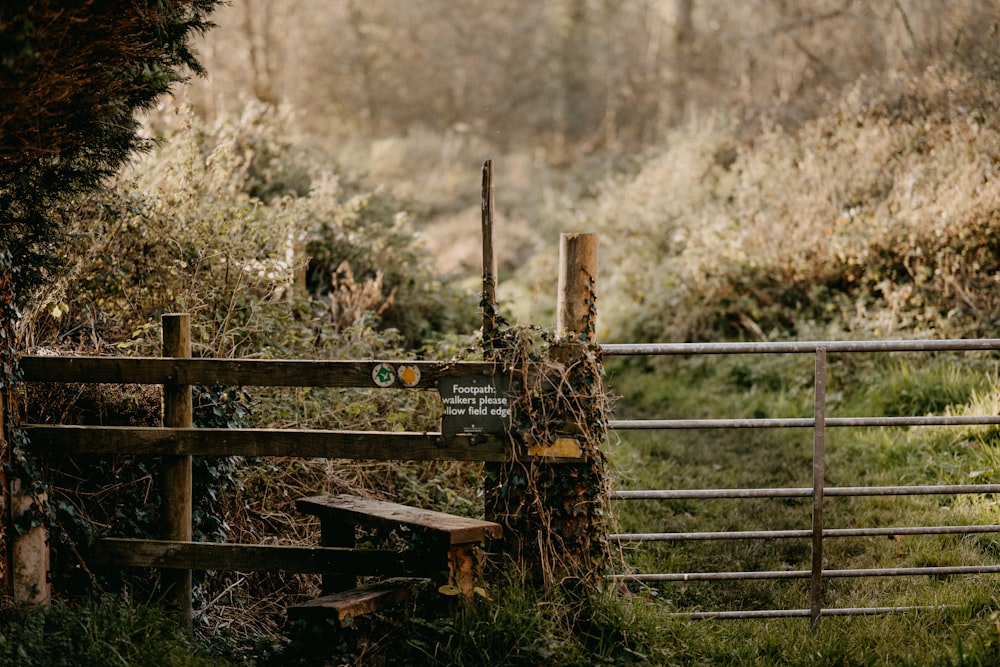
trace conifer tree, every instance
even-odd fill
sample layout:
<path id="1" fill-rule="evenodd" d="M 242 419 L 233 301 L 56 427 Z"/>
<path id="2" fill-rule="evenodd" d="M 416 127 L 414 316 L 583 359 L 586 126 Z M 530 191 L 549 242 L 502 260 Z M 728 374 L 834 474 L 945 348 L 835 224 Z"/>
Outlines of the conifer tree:
<path id="1" fill-rule="evenodd" d="M 10 263 L 18 272 L 14 298 L 20 303 L 43 279 L 59 240 L 59 209 L 80 192 L 93 188 L 123 165 L 130 155 L 145 147 L 134 112 L 151 108 L 159 97 L 188 74 L 202 69 L 190 48 L 190 39 L 210 26 L 206 19 L 220 0 L 82 0 L 76 3 L 59 0 L 6 0 L 0 4 L 0 252 L 10 252 Z"/>

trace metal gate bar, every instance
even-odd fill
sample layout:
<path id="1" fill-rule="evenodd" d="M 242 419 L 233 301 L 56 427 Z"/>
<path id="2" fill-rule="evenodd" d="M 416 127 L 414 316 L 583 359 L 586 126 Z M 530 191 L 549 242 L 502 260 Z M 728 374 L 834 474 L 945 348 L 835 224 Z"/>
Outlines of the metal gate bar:
<path id="1" fill-rule="evenodd" d="M 728 540 L 769 539 L 800 539 L 812 536 L 812 530 L 773 530 L 769 531 L 741 531 L 642 533 L 609 534 L 609 540 L 619 543 L 657 541 Z M 979 525 L 975 526 L 939 526 L 919 527 L 824 529 L 822 534 L 824 538 L 858 537 L 888 537 L 922 535 L 979 534 L 1000 533 L 1000 525 Z"/>
<path id="2" fill-rule="evenodd" d="M 933 351 L 979 351 L 1000 349 L 1000 339 L 946 339 L 940 340 L 834 341 L 723 343 L 665 343 L 643 344 L 601 344 L 601 351 L 606 356 L 702 355 L 710 354 L 762 354 L 815 353 L 817 349 L 824 348 L 829 353 L 852 352 L 904 352 Z"/>
<path id="3" fill-rule="evenodd" d="M 822 605 L 823 581 L 823 551 L 825 456 L 827 353 L 826 348 L 820 346 L 815 353 L 813 462 L 812 469 L 813 478 L 812 501 L 812 572 L 810 588 L 810 603 L 811 619 L 814 624 L 819 621 Z"/>
<path id="4" fill-rule="evenodd" d="M 814 577 L 814 571 L 806 570 L 754 571 L 672 573 L 635 573 L 610 575 L 608 579 L 625 582 L 675 582 L 708 581 L 759 580 L 800 579 Z M 823 578 L 848 578 L 873 577 L 962 575 L 979 574 L 1000 574 L 1000 565 L 970 565 L 968 566 L 934 566 L 903 568 L 876 568 L 829 570 L 819 570 Z"/>
<path id="5" fill-rule="evenodd" d="M 698 489 L 676 490 L 629 490 L 611 491 L 610 498 L 614 500 L 658 500 L 701 499 L 722 499 L 812 497 L 812 488 L 752 488 L 750 489 Z M 858 487 L 827 487 L 824 492 L 826 496 L 851 497 L 875 496 L 913 495 L 971 494 L 1000 494 L 1000 484 L 967 484 L 959 485 Z"/>
<path id="6" fill-rule="evenodd" d="M 614 430 L 679 430 L 704 429 L 813 428 L 816 421 L 812 418 L 757 418 L 751 419 L 626 420 L 608 420 L 608 428 Z M 927 426 L 1000 425 L 1000 416 L 984 415 L 982 416 L 931 416 L 826 418 L 825 427 L 880 427 Z"/>
<path id="7" fill-rule="evenodd" d="M 790 609 L 788 610 L 757 610 L 735 611 L 681 612 L 667 614 L 672 617 L 695 619 L 748 619 L 771 618 L 811 617 L 811 609 Z M 921 611 L 939 611 L 951 607 L 945 606 L 897 606 L 893 607 L 845 608 L 825 608 L 821 610 L 820 617 L 857 615 L 878 615 L 894 613 Z"/>

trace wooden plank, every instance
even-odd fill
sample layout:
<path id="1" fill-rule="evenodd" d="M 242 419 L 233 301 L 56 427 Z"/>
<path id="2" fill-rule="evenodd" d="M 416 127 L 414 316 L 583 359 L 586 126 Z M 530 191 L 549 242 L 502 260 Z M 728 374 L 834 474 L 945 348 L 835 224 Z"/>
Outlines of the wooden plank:
<path id="1" fill-rule="evenodd" d="M 287 386 L 353 388 L 378 388 L 372 373 L 381 363 L 398 372 L 400 366 L 411 366 L 419 371 L 419 379 L 410 387 L 405 387 L 401 379 L 395 378 L 390 388 L 434 389 L 439 378 L 453 375 L 494 374 L 495 365 L 479 362 L 454 362 L 391 360 L 283 360 L 190 358 L 178 359 L 154 357 L 89 357 L 25 356 L 20 359 L 25 381 L 34 382 L 172 384 L 191 384 L 241 386 Z"/>
<path id="2" fill-rule="evenodd" d="M 87 564 L 121 567 L 144 567 L 230 571 L 281 571 L 295 573 L 346 573 L 358 575 L 400 576 L 413 573 L 402 554 L 391 550 L 358 550 L 328 547 L 261 545 L 112 538 L 98 540 L 87 554 Z"/>
<path id="3" fill-rule="evenodd" d="M 116 427 L 60 425 L 26 425 L 25 429 L 34 451 L 54 451 L 94 454 L 229 456 L 268 456 L 373 460 L 419 460 L 504 461 L 507 447 L 500 437 L 488 437 L 473 445 L 462 440 L 446 445 L 440 433 L 273 429 L 216 429 L 148 427 Z"/>
<path id="4" fill-rule="evenodd" d="M 412 595 L 413 580 L 403 579 L 392 579 L 385 581 L 324 596 L 287 608 L 288 619 L 310 622 L 324 621 L 331 616 L 342 622 L 351 617 L 355 617 L 390 608 L 408 600 Z"/>
<path id="5" fill-rule="evenodd" d="M 502 536 L 502 527 L 496 523 L 452 515 L 445 513 L 412 507 L 395 503 L 364 498 L 347 494 L 303 498 L 296 501 L 296 506 L 299 511 L 324 518 L 345 521 L 349 520 L 362 525 L 393 527 L 401 525 L 430 531 L 438 535 L 449 545 L 462 544 L 482 541 L 486 536 L 497 538 Z"/>

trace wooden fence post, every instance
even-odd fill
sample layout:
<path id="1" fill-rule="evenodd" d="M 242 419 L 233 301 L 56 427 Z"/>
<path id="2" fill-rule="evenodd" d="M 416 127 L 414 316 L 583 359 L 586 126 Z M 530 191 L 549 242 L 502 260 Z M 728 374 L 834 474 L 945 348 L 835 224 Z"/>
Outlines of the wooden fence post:
<path id="1" fill-rule="evenodd" d="M 35 502 L 44 503 L 44 494 L 34 496 L 30 488 L 25 488 L 25 480 L 13 476 L 9 477 L 0 470 L 0 481 L 3 485 L 3 498 L 4 524 L 0 533 L 3 538 L 4 554 L 3 572 L 7 594 L 15 603 L 46 604 L 50 601 L 50 585 L 48 579 L 50 560 L 47 529 L 41 522 L 19 533 L 16 525 L 25 523 L 26 514 L 43 511 Z M 6 389 L 0 389 L 0 449 L 4 461 L 10 461 L 12 444 L 7 439 L 6 413 L 10 402 Z"/>
<path id="2" fill-rule="evenodd" d="M 192 456 L 163 456 L 162 469 L 163 499 L 162 504 L 164 540 L 188 541 L 192 540 Z M 190 570 L 164 570 L 161 574 L 161 580 L 167 593 L 165 600 L 168 607 L 177 614 L 184 628 L 190 632 L 192 628 L 192 579 Z M 163 427 L 190 428 L 193 423 L 192 391 L 190 385 L 174 384 L 164 384 L 163 389 Z M 162 315 L 163 356 L 184 358 L 191 357 L 190 318 L 188 313 Z"/>
<path id="3" fill-rule="evenodd" d="M 594 300 L 598 266 L 598 235 L 590 233 L 563 233 L 560 238 L 560 261 L 558 281 L 557 314 L 557 335 L 561 337 L 574 337 L 583 343 L 596 344 L 596 310 Z"/>
<path id="4" fill-rule="evenodd" d="M 607 525 L 605 521 L 607 496 L 606 470 L 601 446 L 605 437 L 605 401 L 602 379 L 602 362 L 596 347 L 596 296 L 598 269 L 598 235 L 591 233 L 563 233 L 560 238 L 556 333 L 559 341 L 550 351 L 551 358 L 565 369 L 565 379 L 575 394 L 565 418 L 568 437 L 562 440 L 573 444 L 570 453 L 578 455 L 578 460 L 552 464 L 550 494 L 547 500 L 550 508 L 571 508 L 552 529 L 568 553 L 563 555 L 567 564 L 564 574 L 598 585 L 609 557 Z M 556 457 L 560 455 L 559 440 L 552 448 Z"/>

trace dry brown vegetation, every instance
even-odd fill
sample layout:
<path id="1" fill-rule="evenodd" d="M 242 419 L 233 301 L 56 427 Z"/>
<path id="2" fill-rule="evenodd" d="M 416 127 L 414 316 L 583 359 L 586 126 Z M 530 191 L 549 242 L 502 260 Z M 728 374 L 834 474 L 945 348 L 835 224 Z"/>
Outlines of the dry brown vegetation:
<path id="1" fill-rule="evenodd" d="M 606 242 L 614 281 L 604 287 L 616 295 L 608 319 L 637 318 L 643 323 L 628 333 L 647 339 L 691 339 L 722 334 L 763 338 L 806 334 L 839 336 L 992 335 L 1000 309 L 995 297 L 998 272 L 996 241 L 1000 187 L 996 174 L 1000 129 L 996 122 L 996 83 L 966 71 L 932 68 L 920 75 L 900 79 L 894 87 L 874 91 L 862 81 L 824 115 L 791 132 L 778 127 L 740 143 L 726 127 L 709 127 L 680 136 L 630 180 L 608 186 L 595 207 L 595 217 Z"/>

